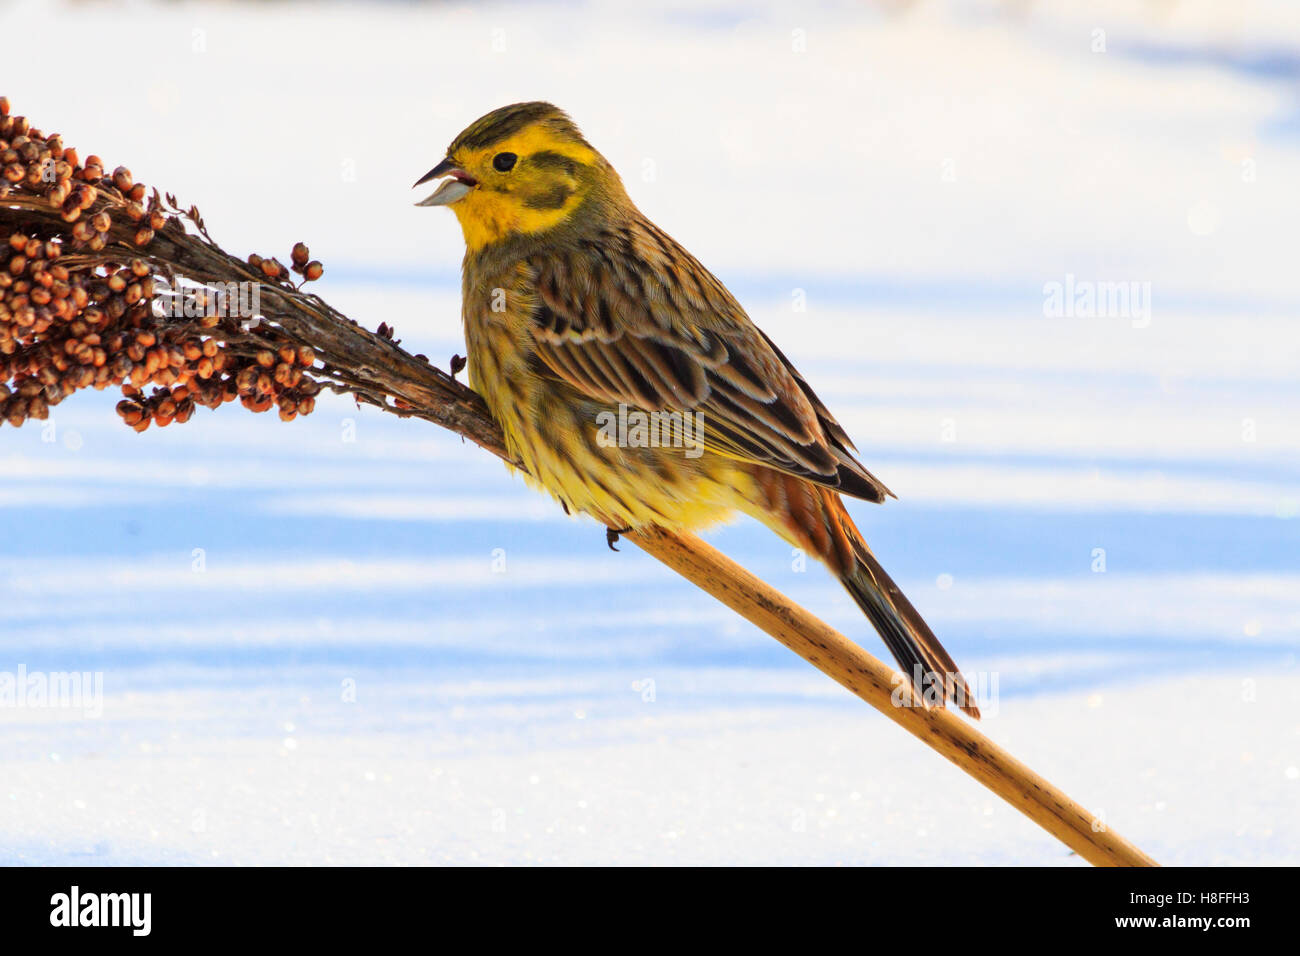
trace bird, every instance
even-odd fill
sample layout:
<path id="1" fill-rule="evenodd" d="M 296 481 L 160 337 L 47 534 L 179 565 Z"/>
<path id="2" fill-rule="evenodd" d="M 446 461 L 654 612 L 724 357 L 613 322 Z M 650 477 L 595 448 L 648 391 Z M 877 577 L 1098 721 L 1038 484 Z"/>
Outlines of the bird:
<path id="1" fill-rule="evenodd" d="M 412 188 L 440 179 L 437 189 L 416 206 L 447 206 L 463 232 L 462 313 L 470 386 L 482 395 L 527 483 L 555 497 L 567 513 L 585 514 L 604 524 L 611 548 L 618 534 L 640 529 L 699 530 L 740 512 L 757 519 L 794 546 L 816 557 L 838 578 L 880 636 L 926 707 L 952 704 L 978 720 L 979 706 L 952 658 L 874 555 L 843 504 L 842 495 L 880 504 L 894 494 L 860 462 L 850 437 L 775 342 L 759 329 L 720 280 L 635 206 L 614 166 L 592 146 L 568 114 L 548 102 L 513 103 L 487 113 L 455 136 L 442 159 Z"/>

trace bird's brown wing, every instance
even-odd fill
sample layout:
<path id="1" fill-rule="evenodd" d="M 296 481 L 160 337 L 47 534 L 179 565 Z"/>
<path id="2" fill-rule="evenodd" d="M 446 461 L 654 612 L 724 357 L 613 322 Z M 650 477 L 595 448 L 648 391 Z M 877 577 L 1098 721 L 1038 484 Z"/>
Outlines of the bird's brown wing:
<path id="1" fill-rule="evenodd" d="M 711 451 L 806 478 L 853 496 L 879 502 L 892 493 L 856 460 L 849 437 L 789 362 L 751 321 L 721 283 L 671 238 L 642 218 L 528 259 L 535 291 L 530 327 L 541 368 L 595 400 L 652 411 L 696 412 L 702 415 L 704 446 Z"/>

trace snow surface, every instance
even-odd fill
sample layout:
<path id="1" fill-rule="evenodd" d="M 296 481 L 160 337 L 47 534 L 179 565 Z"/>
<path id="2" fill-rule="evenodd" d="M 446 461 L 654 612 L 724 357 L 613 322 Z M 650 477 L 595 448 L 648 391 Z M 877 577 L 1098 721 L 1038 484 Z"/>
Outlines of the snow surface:
<path id="1" fill-rule="evenodd" d="M 618 3 L 486 5 L 7 4 L 0 31 L 35 30 L 87 51 L 133 16 L 156 44 L 155 66 L 117 103 L 49 73 L 26 47 L 6 51 L 5 93 L 41 126 L 198 204 L 224 247 L 280 255 L 302 238 L 327 265 L 320 292 L 361 322 L 394 322 L 405 345 L 442 361 L 463 348 L 457 323 L 460 235 L 446 211 L 412 208 L 409 189 L 465 123 L 503 102 L 544 97 L 564 105 L 621 170 L 635 199 L 724 279 L 812 382 L 900 501 L 851 507 L 876 550 L 963 666 L 993 688 L 982 729 L 1165 864 L 1300 862 L 1300 567 L 1300 334 L 1295 331 L 1295 222 L 1300 221 L 1300 25 L 1289 3 L 1180 3 L 1146 19 L 1122 4 L 679 4 L 656 16 Z M 0 674 L 101 673 L 97 707 L 0 706 L 0 863 L 801 863 L 1081 865 L 1063 847 L 819 673 L 629 545 L 613 555 L 594 523 L 572 520 L 454 436 L 330 399 L 292 426 L 232 409 L 138 436 L 116 423 L 109 394 L 60 405 L 47 428 L 0 429 Z M 721 548 L 881 656 L 885 651 L 836 584 L 747 520 L 709 534 Z M 1151 320 L 1045 316 L 1044 285 L 1078 280 L 1151 282 Z"/>

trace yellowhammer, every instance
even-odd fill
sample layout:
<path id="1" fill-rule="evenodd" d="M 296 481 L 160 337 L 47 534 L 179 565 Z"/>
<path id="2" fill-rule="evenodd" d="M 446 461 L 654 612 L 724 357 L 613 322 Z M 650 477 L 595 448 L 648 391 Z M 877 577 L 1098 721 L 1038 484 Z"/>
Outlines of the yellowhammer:
<path id="1" fill-rule="evenodd" d="M 801 376 L 712 273 L 636 208 L 611 164 L 593 149 L 566 114 L 546 102 L 506 105 L 476 121 L 453 140 L 445 158 L 415 184 L 447 178 L 421 205 L 448 205 L 458 217 L 468 247 L 463 265 L 463 315 L 471 385 L 481 393 L 531 482 L 557 498 L 567 511 L 587 513 L 615 532 L 652 525 L 689 531 L 741 510 L 763 522 L 791 543 L 818 556 L 841 580 L 917 688 L 979 716 L 975 701 L 949 654 L 876 560 L 840 500 L 841 493 L 879 503 L 892 493 L 855 458 L 852 441 Z"/>

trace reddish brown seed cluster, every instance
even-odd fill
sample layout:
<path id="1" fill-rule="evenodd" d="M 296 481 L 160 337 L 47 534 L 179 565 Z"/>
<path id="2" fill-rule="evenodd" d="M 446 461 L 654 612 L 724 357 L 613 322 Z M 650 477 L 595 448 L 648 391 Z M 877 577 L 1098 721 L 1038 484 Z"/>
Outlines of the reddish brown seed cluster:
<path id="1" fill-rule="evenodd" d="M 291 341 L 279 330 L 265 325 L 251 338 L 236 318 L 201 309 L 187 317 L 155 306 L 171 288 L 148 248 L 165 228 L 180 233 L 182 216 L 201 225 L 196 209 L 183 215 L 155 191 L 151 194 L 121 165 L 108 174 L 98 156 L 81 158 L 56 135 L 45 136 L 23 117 L 9 115 L 9 102 L 0 96 L 0 202 L 38 199 L 57 212 L 15 219 L 1 206 L 9 226 L 0 230 L 0 419 L 16 426 L 29 419 L 46 419 L 50 409 L 79 388 L 121 386 L 125 397 L 116 410 L 135 430 L 189 420 L 197 404 L 214 408 L 237 399 L 248 409 L 259 412 L 276 408 L 284 421 L 312 411 L 321 386 L 308 372 L 317 360 L 312 349 Z M 300 242 L 292 252 L 293 270 L 310 280 L 324 271 Z M 249 258 L 269 283 L 290 281 L 290 271 L 274 259 Z"/>
<path id="2" fill-rule="evenodd" d="M 259 271 L 269 279 L 281 281 L 291 281 L 290 270 L 303 276 L 305 281 L 315 281 L 323 275 L 323 265 L 318 261 L 310 260 L 310 251 L 305 243 L 299 242 L 294 245 L 291 254 L 291 270 L 274 258 L 266 259 L 255 253 L 248 255 L 248 264 Z"/>

